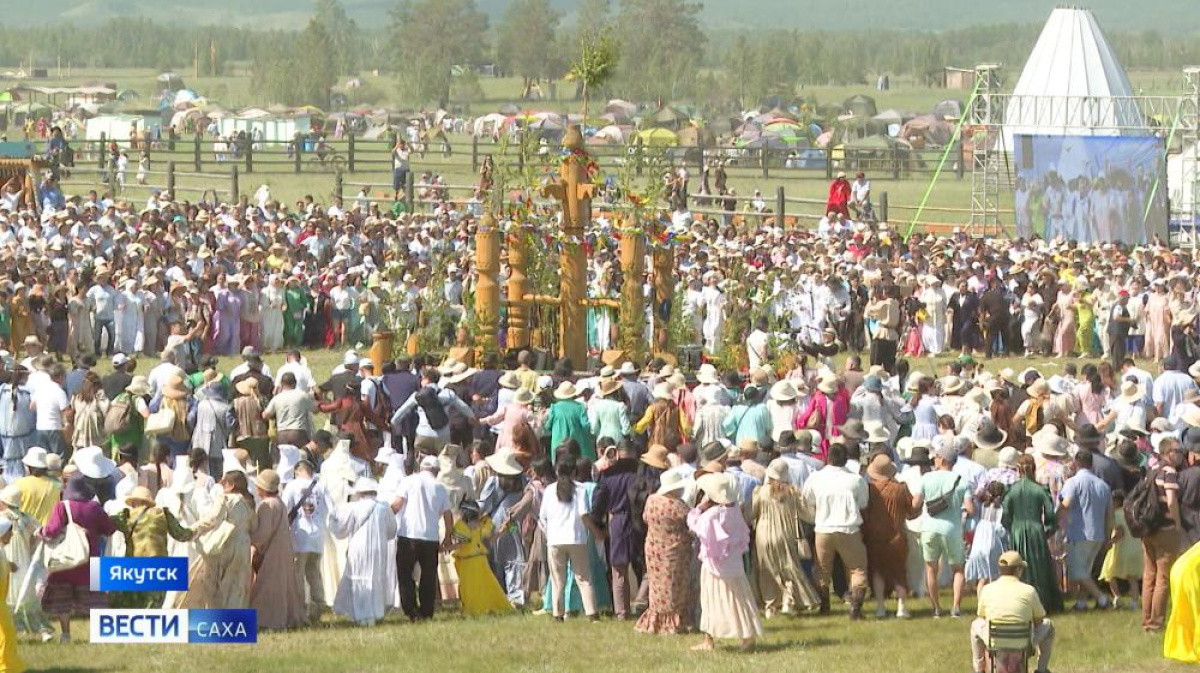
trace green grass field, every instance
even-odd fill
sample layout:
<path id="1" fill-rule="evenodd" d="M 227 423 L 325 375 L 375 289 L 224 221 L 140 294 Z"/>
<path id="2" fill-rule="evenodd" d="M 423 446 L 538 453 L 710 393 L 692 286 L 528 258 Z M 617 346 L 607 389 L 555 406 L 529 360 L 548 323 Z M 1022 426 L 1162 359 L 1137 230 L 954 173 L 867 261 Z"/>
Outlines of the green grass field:
<path id="1" fill-rule="evenodd" d="M 432 622 L 414 626 L 393 617 L 373 628 L 361 629 L 341 619 L 328 618 L 318 627 L 284 633 L 262 634 L 256 645 L 213 646 L 87 645 L 85 620 L 73 624 L 76 642 L 68 645 L 21 642 L 20 653 L 32 670 L 77 673 L 106 672 L 169 673 L 258 673 L 268 671 L 376 673 L 438 670 L 442 673 L 466 673 L 522 671 L 609 673 L 648 671 L 668 673 L 759 673 L 770 670 L 810 670 L 825 673 L 857 673 L 868 670 L 914 673 L 966 673 L 972 670 L 968 640 L 969 618 L 932 620 L 926 601 L 916 601 L 915 619 L 905 621 L 872 619 L 850 624 L 839 608 L 830 616 L 777 617 L 764 623 L 766 634 L 755 654 L 739 654 L 728 644 L 718 653 L 689 652 L 700 636 L 650 636 L 635 633 L 631 622 L 570 620 L 560 624 L 545 616 L 467 617 L 444 611 Z M 1128 610 L 1065 615 L 1054 618 L 1057 634 L 1052 669 L 1057 673 L 1181 673 L 1189 668 L 1162 658 L 1161 637 L 1141 633 L 1140 614 Z M 973 614 L 974 599 L 964 600 L 964 614 Z"/>

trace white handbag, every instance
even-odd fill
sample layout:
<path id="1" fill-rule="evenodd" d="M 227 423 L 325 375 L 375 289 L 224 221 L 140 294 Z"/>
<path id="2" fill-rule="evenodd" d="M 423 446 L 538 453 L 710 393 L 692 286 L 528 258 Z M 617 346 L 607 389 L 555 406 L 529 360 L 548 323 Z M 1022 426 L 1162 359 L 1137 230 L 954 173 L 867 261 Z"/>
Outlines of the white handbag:
<path id="1" fill-rule="evenodd" d="M 67 515 L 67 523 L 62 533 L 53 540 L 45 540 L 44 545 L 44 563 L 48 573 L 64 571 L 79 567 L 88 563 L 90 558 L 90 543 L 85 529 L 74 522 L 71 510 L 70 501 L 62 501 Z"/>
<path id="2" fill-rule="evenodd" d="M 158 411 L 151 414 L 146 420 L 144 428 L 144 433 L 151 437 L 167 433 L 171 431 L 175 423 L 175 414 L 173 410 L 163 405 Z"/>

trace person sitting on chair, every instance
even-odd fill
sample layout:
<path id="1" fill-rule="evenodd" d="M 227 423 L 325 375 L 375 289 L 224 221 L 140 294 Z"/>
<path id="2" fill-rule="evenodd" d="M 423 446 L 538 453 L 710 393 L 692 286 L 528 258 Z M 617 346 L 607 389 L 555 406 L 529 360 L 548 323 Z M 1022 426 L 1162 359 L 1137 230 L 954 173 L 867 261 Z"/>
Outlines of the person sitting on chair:
<path id="1" fill-rule="evenodd" d="M 1055 634 L 1053 625 L 1046 617 L 1046 612 L 1033 586 L 1021 582 L 1020 577 L 1027 564 L 1017 551 L 1007 551 L 1000 556 L 998 564 L 999 576 L 998 580 L 987 585 L 979 592 L 977 618 L 973 621 L 970 631 L 971 645 L 974 671 L 981 673 L 985 670 L 984 654 L 989 642 L 989 623 L 1032 624 L 1032 643 L 1039 654 L 1035 673 L 1047 673 Z"/>

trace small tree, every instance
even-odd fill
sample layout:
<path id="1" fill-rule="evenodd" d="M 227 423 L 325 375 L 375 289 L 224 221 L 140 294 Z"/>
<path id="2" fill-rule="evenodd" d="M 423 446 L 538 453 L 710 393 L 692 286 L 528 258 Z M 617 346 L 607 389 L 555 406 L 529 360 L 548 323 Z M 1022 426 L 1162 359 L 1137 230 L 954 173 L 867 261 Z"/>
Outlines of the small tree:
<path id="1" fill-rule="evenodd" d="M 583 115 L 586 123 L 589 113 L 590 93 L 592 89 L 603 87 L 615 74 L 619 58 L 617 44 L 607 29 L 590 37 L 584 38 L 578 57 L 572 64 L 567 76 L 568 81 L 578 81 L 582 86 Z"/>

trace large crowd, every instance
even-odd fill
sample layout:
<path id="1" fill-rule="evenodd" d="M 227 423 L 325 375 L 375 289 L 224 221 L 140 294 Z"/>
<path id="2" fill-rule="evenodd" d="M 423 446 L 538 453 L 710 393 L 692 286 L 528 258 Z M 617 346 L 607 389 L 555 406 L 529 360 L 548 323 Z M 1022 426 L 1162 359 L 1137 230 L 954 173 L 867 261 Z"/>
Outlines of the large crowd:
<path id="1" fill-rule="evenodd" d="M 850 617 L 912 617 L 922 595 L 934 617 L 960 618 L 964 593 L 979 597 L 971 638 L 975 670 L 982 670 L 988 622 L 1028 622 L 1047 671 L 1055 630 L 1047 615 L 1069 609 L 1138 608 L 1146 632 L 1166 631 L 1168 653 L 1195 661 L 1198 646 L 1175 619 L 1200 564 L 1200 377 L 1194 253 L 1166 246 L 916 236 L 852 219 L 870 196 L 864 176 L 832 186 L 829 213 L 814 230 L 783 226 L 767 208 L 723 223 L 690 216 L 684 175 L 681 196 L 666 215 L 687 334 L 705 351 L 706 361 L 690 372 L 669 356 L 619 362 L 587 373 L 565 359 L 539 372 L 535 352 L 513 349 L 467 361 L 421 354 L 375 363 L 362 347 L 378 329 L 417 330 L 434 310 L 450 325 L 437 345 L 470 345 L 475 277 L 473 238 L 483 202 L 381 210 L 375 201 L 279 204 L 265 187 L 239 204 L 191 204 L 161 192 L 138 205 L 93 193 L 68 198 L 47 175 L 34 210 L 11 182 L 0 191 L 0 340 L 0 443 L 3 447 L 0 536 L 15 571 L 0 563 L 13 620 L 0 619 L 0 659 L 15 663 L 16 629 L 46 640 L 71 638 L 69 617 L 102 606 L 257 609 L 260 628 L 286 630 L 332 613 L 370 627 L 395 609 L 412 621 L 431 618 L 440 604 L 472 615 L 526 609 L 552 617 L 613 615 L 648 633 L 702 633 L 701 650 L 731 638 L 752 649 L 766 617 L 829 612 L 844 601 Z M 52 570 L 47 549 L 73 527 L 85 529 L 90 555 L 189 556 L 190 588 L 180 593 L 108 595 L 90 590 L 86 564 Z M 622 278 L 610 218 L 601 214 L 586 239 L 593 296 L 641 282 L 650 296 L 653 278 Z M 554 211 L 533 206 L 506 216 L 506 224 L 540 225 L 548 259 L 567 244 L 553 235 Z M 600 354 L 618 340 L 619 320 L 597 308 L 589 319 L 589 349 Z M 1020 372 L 975 359 L 1003 354 L 1041 356 Z M 310 366 L 311 348 L 338 348 L 340 364 L 326 372 Z M 921 355 L 957 353 L 939 372 Z M 663 307 L 650 305 L 646 322 L 661 321 Z M 274 372 L 262 357 L 285 353 Z M 241 358 L 226 371 L 216 356 Z"/>

